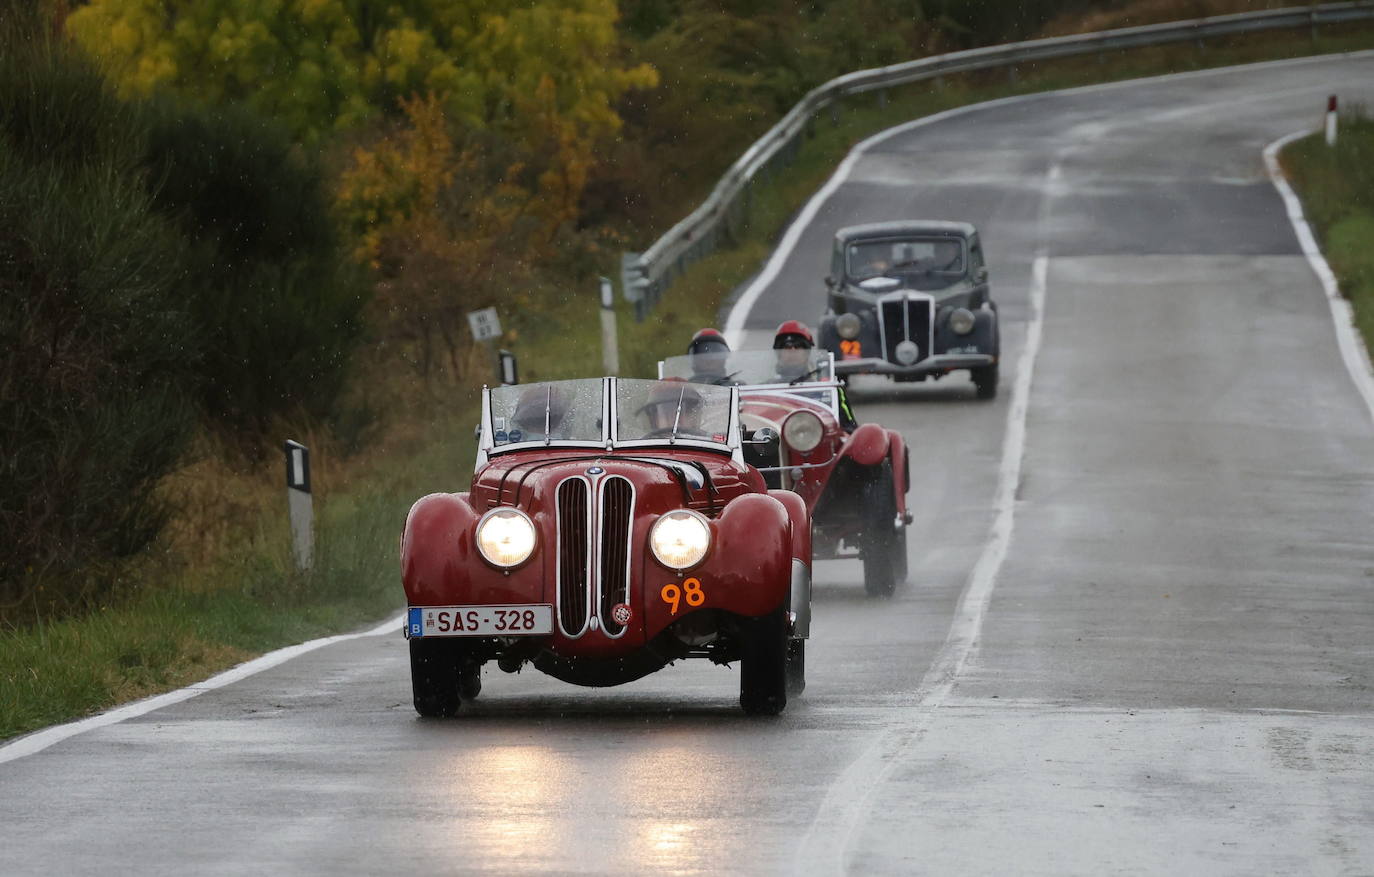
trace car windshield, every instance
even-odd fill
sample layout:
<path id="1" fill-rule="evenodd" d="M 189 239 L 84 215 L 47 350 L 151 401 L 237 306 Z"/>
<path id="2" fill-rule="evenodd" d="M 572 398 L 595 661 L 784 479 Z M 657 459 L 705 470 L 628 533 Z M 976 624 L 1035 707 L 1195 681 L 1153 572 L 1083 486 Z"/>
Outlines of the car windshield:
<path id="1" fill-rule="evenodd" d="M 726 388 L 691 383 L 681 378 L 662 380 L 623 379 L 616 381 L 617 442 L 660 440 L 668 441 L 691 440 L 726 444 L 731 423 L 731 391 Z"/>
<path id="2" fill-rule="evenodd" d="M 529 442 L 603 442 L 602 411 L 603 381 L 599 378 L 496 387 L 490 390 L 492 444 L 496 447 Z"/>
<path id="3" fill-rule="evenodd" d="M 963 276 L 965 269 L 964 245 L 960 238 L 946 236 L 917 238 L 865 240 L 849 243 L 846 252 L 846 270 L 848 278 L 857 282 L 880 276 L 936 275 L 942 277 L 946 283 Z"/>
<path id="4" fill-rule="evenodd" d="M 662 361 L 660 371 L 663 378 L 679 378 L 696 383 L 726 385 L 788 384 L 792 383 L 825 382 L 833 379 L 830 351 L 814 349 L 748 350 L 734 351 L 724 355 L 714 353 L 669 357 Z"/>

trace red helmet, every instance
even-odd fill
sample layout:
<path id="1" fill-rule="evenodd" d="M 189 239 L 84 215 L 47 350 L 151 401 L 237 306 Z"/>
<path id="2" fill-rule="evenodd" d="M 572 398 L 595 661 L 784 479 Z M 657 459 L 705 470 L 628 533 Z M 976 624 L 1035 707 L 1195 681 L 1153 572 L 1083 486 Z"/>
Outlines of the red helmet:
<path id="1" fill-rule="evenodd" d="M 708 327 L 699 330 L 692 338 L 687 351 L 689 355 L 712 352 L 722 353 L 729 352 L 730 348 L 723 334 L 717 329 Z"/>
<path id="2" fill-rule="evenodd" d="M 773 345 L 774 350 L 786 347 L 802 347 L 809 349 L 814 347 L 814 339 L 809 327 L 797 320 L 787 320 L 778 326 Z"/>

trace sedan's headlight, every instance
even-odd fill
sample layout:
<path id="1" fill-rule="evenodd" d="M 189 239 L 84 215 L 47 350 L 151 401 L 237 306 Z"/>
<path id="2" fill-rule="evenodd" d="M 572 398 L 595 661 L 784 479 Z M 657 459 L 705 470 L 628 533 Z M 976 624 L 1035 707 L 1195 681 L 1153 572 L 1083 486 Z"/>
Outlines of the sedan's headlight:
<path id="1" fill-rule="evenodd" d="M 859 316 L 852 313 L 844 313 L 835 318 L 835 329 L 840 338 L 847 340 L 853 340 L 859 336 L 862 324 Z"/>
<path id="2" fill-rule="evenodd" d="M 476 531 L 476 543 L 483 558 L 494 565 L 507 568 L 517 566 L 529 558 L 536 544 L 536 529 L 527 515 L 519 510 L 508 507 L 500 507 L 487 512 L 478 525 Z"/>
<path id="3" fill-rule="evenodd" d="M 701 562 L 710 546 L 710 531 L 708 521 L 701 514 L 688 510 L 676 510 L 661 516 L 651 529 L 649 540 L 651 548 L 659 562 L 672 569 L 685 570 Z"/>
<path id="4" fill-rule="evenodd" d="M 975 318 L 972 312 L 964 308 L 957 308 L 950 314 L 949 321 L 950 328 L 957 334 L 962 335 L 966 335 L 973 330 L 975 323 Z"/>
<path id="5" fill-rule="evenodd" d="M 789 447 L 803 453 L 807 453 L 815 449 L 822 439 L 824 431 L 822 423 L 816 415 L 806 411 L 796 411 L 788 417 L 783 426 L 783 436 Z"/>

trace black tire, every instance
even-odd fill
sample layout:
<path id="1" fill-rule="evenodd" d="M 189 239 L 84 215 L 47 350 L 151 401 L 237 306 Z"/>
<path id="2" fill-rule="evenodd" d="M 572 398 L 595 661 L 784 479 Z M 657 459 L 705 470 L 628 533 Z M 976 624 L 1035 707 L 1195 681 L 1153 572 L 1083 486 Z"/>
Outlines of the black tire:
<path id="1" fill-rule="evenodd" d="M 481 664 L 473 661 L 463 661 L 460 666 L 458 676 L 458 690 L 461 699 L 466 701 L 475 700 L 480 694 L 482 689 L 481 674 Z"/>
<path id="2" fill-rule="evenodd" d="M 461 657 L 459 644 L 450 640 L 417 638 L 409 641 L 413 695 L 415 710 L 420 716 L 428 718 L 450 717 L 457 714 L 461 704 L 459 684 Z"/>
<path id="3" fill-rule="evenodd" d="M 997 394 L 999 375 L 999 364 L 994 364 L 990 366 L 970 369 L 975 388 L 977 398 L 986 400 L 995 398 Z"/>
<path id="4" fill-rule="evenodd" d="M 746 626 L 741 658 L 740 703 L 744 713 L 751 715 L 777 715 L 785 709 L 788 695 L 788 672 L 789 643 L 783 610 L 752 620 Z"/>
<path id="5" fill-rule="evenodd" d="M 805 668 L 805 651 L 806 641 L 802 639 L 793 639 L 788 642 L 786 691 L 789 698 L 793 698 L 802 694 L 806 687 Z"/>
<path id="6" fill-rule="evenodd" d="M 907 571 L 905 529 L 899 530 L 895 528 L 896 504 L 892 474 L 890 469 L 885 463 L 882 473 L 865 487 L 864 498 L 864 530 L 860 545 L 860 553 L 863 566 L 865 591 L 872 597 L 891 597 L 897 586 L 905 581 Z"/>

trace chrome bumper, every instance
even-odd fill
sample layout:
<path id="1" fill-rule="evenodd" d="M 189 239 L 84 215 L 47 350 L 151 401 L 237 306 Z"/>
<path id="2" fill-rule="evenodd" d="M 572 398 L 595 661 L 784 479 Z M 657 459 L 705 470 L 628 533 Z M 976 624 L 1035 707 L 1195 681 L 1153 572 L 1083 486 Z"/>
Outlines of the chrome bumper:
<path id="1" fill-rule="evenodd" d="M 992 365 L 996 362 L 996 357 L 988 354 L 947 354 L 931 356 L 909 366 L 905 366 L 878 358 L 870 358 L 838 360 L 834 364 L 836 373 L 841 375 L 874 373 L 878 374 L 906 376 L 939 373 L 951 370 L 984 367 Z"/>

